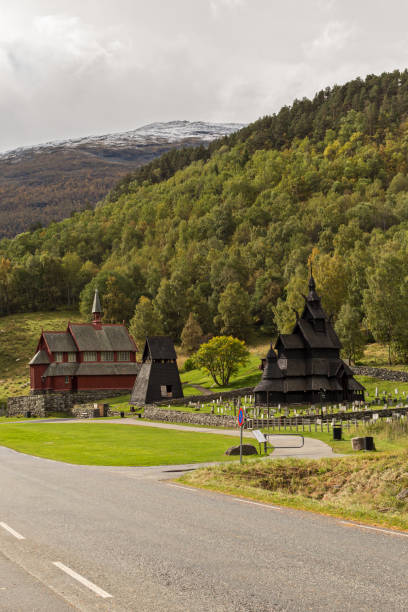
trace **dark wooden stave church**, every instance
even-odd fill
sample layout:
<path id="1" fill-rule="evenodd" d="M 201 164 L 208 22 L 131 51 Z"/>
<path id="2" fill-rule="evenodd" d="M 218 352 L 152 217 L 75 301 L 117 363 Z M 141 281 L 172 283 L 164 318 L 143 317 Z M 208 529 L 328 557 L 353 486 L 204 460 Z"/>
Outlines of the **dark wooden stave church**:
<path id="1" fill-rule="evenodd" d="M 309 291 L 302 314 L 298 319 L 291 334 L 280 334 L 275 346 L 277 353 L 271 347 L 262 365 L 263 373 L 261 381 L 254 389 L 256 405 L 317 403 L 323 401 L 335 403 L 357 400 L 364 400 L 364 387 L 354 379 L 352 369 L 340 359 L 341 344 L 331 322 L 322 308 L 320 298 L 317 294 L 314 279 L 312 274 L 309 281 Z"/>
<path id="2" fill-rule="evenodd" d="M 130 401 L 130 405 L 141 405 L 150 404 L 168 399 L 183 398 L 183 393 L 177 363 L 177 357 L 172 339 L 166 336 L 146 337 L 142 360 L 142 365 L 135 381 Z"/>

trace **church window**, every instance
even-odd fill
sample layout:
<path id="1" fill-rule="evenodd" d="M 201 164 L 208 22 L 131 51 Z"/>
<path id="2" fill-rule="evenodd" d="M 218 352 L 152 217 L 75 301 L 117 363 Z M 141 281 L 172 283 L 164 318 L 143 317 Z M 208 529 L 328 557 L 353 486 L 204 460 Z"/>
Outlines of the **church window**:
<path id="1" fill-rule="evenodd" d="M 83 360 L 87 362 L 96 361 L 97 361 L 97 352 L 95 351 L 84 351 L 83 356 Z"/>
<path id="2" fill-rule="evenodd" d="M 77 361 L 76 353 L 74 352 L 68 352 L 68 362 L 73 363 Z"/>
<path id="3" fill-rule="evenodd" d="M 54 358 L 55 362 L 63 362 L 63 352 L 55 352 L 54 354 Z"/>
<path id="4" fill-rule="evenodd" d="M 129 361 L 130 359 L 130 352 L 128 351 L 119 351 L 117 355 L 118 362 L 119 361 Z"/>
<path id="5" fill-rule="evenodd" d="M 114 361 L 114 352 L 112 351 L 102 351 L 101 354 L 101 361 Z"/>

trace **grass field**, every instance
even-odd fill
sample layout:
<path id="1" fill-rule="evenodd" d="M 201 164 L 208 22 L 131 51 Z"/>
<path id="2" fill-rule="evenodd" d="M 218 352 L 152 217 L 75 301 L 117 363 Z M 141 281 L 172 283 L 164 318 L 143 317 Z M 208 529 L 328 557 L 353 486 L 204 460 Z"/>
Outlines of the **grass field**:
<path id="1" fill-rule="evenodd" d="M 237 444 L 237 438 L 230 436 L 204 434 L 129 425 L 94 423 L 65 424 L 24 422 L 20 424 L 0 424 L 0 445 L 35 456 L 76 464 L 90 465 L 131 466 L 145 466 L 177 464 L 231 460 L 223 453 L 231 446 Z"/>

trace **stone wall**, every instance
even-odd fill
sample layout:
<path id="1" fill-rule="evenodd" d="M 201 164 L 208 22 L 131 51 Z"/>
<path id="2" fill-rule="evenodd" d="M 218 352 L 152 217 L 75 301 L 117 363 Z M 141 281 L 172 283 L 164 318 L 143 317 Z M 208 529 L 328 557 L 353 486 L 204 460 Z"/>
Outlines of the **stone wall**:
<path id="1" fill-rule="evenodd" d="M 353 366 L 352 368 L 354 375 L 359 375 L 372 377 L 387 381 L 404 382 L 408 382 L 408 372 L 393 370 L 382 368 L 363 366 Z"/>
<path id="2" fill-rule="evenodd" d="M 185 412 L 173 410 L 168 410 L 152 405 L 144 407 L 144 418 L 157 421 L 177 423 L 184 423 L 198 425 L 204 425 L 208 427 L 226 427 L 231 428 L 237 426 L 237 418 L 232 416 L 222 415 L 214 415 L 205 413 L 191 412 Z"/>
<path id="3" fill-rule="evenodd" d="M 99 408 L 95 408 L 95 404 L 94 403 L 90 404 L 77 404 L 73 406 L 71 413 L 74 418 L 97 418 L 101 417 Z M 108 408 L 108 404 L 103 404 L 104 408 L 104 417 L 114 416 L 115 412 Z"/>
<path id="4" fill-rule="evenodd" d="M 34 416 L 40 416 L 44 417 L 47 413 L 54 412 L 58 412 L 71 413 L 75 404 L 89 404 L 108 397 L 113 397 L 123 395 L 124 391 L 101 390 L 103 391 L 95 391 L 71 393 L 70 392 L 50 393 L 35 394 L 26 396 L 10 397 L 7 402 L 7 416 L 16 416 L 18 415 L 25 416 L 28 411 Z"/>
<path id="5" fill-rule="evenodd" d="M 45 417 L 45 404 L 43 396 L 22 396 L 18 397 L 14 397 L 8 398 L 7 407 L 7 416 L 11 417 L 14 416 L 26 416 L 27 412 L 30 412 L 32 416 Z"/>
<path id="6" fill-rule="evenodd" d="M 160 402 L 156 402 L 155 405 L 159 406 L 174 405 L 187 405 L 191 402 L 196 403 L 204 403 L 211 402 L 220 398 L 220 396 L 223 400 L 241 397 L 252 394 L 253 392 L 253 387 L 249 387 L 223 392 L 215 392 L 210 394 L 189 396 L 182 398 L 168 399 Z"/>

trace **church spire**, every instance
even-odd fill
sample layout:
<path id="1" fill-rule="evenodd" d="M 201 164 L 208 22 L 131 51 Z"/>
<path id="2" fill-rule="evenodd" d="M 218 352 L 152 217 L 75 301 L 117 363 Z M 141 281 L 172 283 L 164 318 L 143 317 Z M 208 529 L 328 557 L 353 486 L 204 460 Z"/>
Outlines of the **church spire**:
<path id="1" fill-rule="evenodd" d="M 92 309 L 92 316 L 93 314 L 92 322 L 96 324 L 100 324 L 101 322 L 102 314 L 102 310 L 99 295 L 98 289 L 96 287 L 95 291 Z"/>
<path id="2" fill-rule="evenodd" d="M 306 301 L 311 302 L 320 302 L 320 299 L 316 292 L 316 284 L 313 275 L 312 268 L 312 264 L 310 264 L 310 276 L 308 285 L 309 289 L 309 292 Z"/>
<path id="3" fill-rule="evenodd" d="M 310 266 L 310 271 L 309 286 L 309 290 L 311 291 L 315 291 L 316 287 L 315 281 L 313 276 L 312 265 L 311 263 Z"/>

